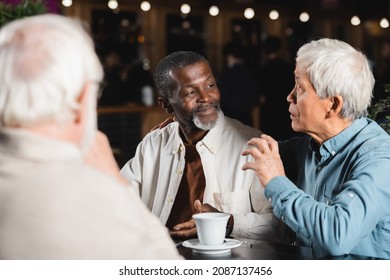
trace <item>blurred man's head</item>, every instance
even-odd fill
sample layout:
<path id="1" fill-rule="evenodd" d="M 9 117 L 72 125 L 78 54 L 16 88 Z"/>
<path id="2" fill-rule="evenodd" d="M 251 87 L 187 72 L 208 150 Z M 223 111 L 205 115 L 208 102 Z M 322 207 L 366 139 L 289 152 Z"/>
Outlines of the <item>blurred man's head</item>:
<path id="1" fill-rule="evenodd" d="M 11 22 L 0 29 L 0 128 L 21 128 L 31 130 L 49 136 L 71 141 L 84 149 L 93 136 L 96 128 L 96 97 L 99 84 L 103 77 L 102 67 L 94 50 L 93 41 L 78 21 L 58 15 L 50 14 L 29 17 Z"/>

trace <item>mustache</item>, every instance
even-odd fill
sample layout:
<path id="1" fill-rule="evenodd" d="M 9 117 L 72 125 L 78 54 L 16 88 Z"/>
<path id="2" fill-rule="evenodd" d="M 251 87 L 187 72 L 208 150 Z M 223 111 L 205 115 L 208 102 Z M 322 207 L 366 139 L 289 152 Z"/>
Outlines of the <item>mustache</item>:
<path id="1" fill-rule="evenodd" d="M 215 110 L 220 110 L 220 106 L 219 102 L 210 102 L 212 103 L 201 105 L 197 106 L 199 107 L 194 108 L 192 112 L 193 114 L 193 115 L 199 112 L 202 112 L 212 108 L 217 109 Z"/>

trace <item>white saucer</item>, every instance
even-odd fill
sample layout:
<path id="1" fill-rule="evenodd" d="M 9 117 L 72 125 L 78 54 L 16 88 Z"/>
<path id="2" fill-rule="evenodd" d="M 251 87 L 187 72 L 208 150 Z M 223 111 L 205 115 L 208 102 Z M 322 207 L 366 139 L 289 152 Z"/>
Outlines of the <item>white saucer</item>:
<path id="1" fill-rule="evenodd" d="M 225 254 L 231 252 L 232 247 L 233 248 L 239 247 L 242 243 L 243 242 L 238 240 L 227 238 L 224 242 L 223 244 L 210 246 L 200 244 L 199 240 L 197 239 L 193 239 L 187 240 L 182 243 L 182 246 L 192 249 L 194 253 L 202 254 L 204 255 Z"/>

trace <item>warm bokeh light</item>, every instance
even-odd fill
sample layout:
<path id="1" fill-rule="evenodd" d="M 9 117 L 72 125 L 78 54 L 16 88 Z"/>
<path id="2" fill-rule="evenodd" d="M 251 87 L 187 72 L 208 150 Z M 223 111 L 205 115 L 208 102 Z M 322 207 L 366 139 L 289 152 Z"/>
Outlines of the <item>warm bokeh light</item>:
<path id="1" fill-rule="evenodd" d="M 145 11 L 149 11 L 151 9 L 151 5 L 150 2 L 146 1 L 143 1 L 140 5 L 141 10 L 147 12 Z"/>
<path id="2" fill-rule="evenodd" d="M 248 19 L 252 19 L 254 17 L 255 13 L 255 11 L 251 8 L 246 8 L 244 12 L 244 17 Z"/>
<path id="3" fill-rule="evenodd" d="M 271 20 L 275 20 L 279 18 L 279 12 L 276 10 L 272 10 L 271 12 L 270 10 L 269 17 Z"/>
<path id="4" fill-rule="evenodd" d="M 354 16 L 350 19 L 352 20 L 350 21 L 352 25 L 356 26 L 360 24 L 361 22 L 359 17 L 358 16 Z"/>
<path id="5" fill-rule="evenodd" d="M 108 3 L 108 7 L 113 10 L 118 8 L 118 2 L 115 0 L 109 0 Z"/>
<path id="6" fill-rule="evenodd" d="M 69 7 L 73 4 L 72 0 L 62 0 L 62 5 L 66 7 Z"/>
<path id="7" fill-rule="evenodd" d="M 183 14 L 189 14 L 191 10 L 191 9 L 190 5 L 186 4 L 182 4 L 180 9 Z"/>
<path id="8" fill-rule="evenodd" d="M 219 13 L 219 8 L 216 6 L 211 6 L 209 9 L 209 14 L 212 16 L 217 16 Z"/>
<path id="9" fill-rule="evenodd" d="M 299 18 L 301 22 L 305 22 L 309 21 L 310 17 L 308 13 L 306 12 L 302 12 L 299 17 Z"/>
<path id="10" fill-rule="evenodd" d="M 380 21 L 380 24 L 381 28 L 388 28 L 389 26 L 389 22 L 386 18 L 382 18 Z"/>

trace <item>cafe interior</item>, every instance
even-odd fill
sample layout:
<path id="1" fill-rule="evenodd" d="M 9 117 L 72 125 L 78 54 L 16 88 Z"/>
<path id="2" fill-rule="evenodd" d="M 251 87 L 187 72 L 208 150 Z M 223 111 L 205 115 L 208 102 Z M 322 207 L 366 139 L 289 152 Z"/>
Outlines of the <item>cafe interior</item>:
<path id="1" fill-rule="evenodd" d="M 153 71 L 159 60 L 169 53 L 179 50 L 189 50 L 197 52 L 206 57 L 213 69 L 214 75 L 218 76 L 226 67 L 223 47 L 230 42 L 238 42 L 245 47 L 245 62 L 256 76 L 260 67 L 265 63 L 264 45 L 268 37 L 275 36 L 281 40 L 280 56 L 293 65 L 297 49 L 304 43 L 322 37 L 341 39 L 364 52 L 373 63 L 374 72 L 381 76 L 390 66 L 390 2 L 385 0 L 191 0 L 44 0 L 48 11 L 81 19 L 89 29 L 95 42 L 97 52 L 105 69 L 105 81 L 98 107 L 98 128 L 107 134 L 120 167 L 134 155 L 137 143 L 154 127 L 170 116 L 159 107 L 152 77 Z M 259 91 L 259 102 L 255 102 L 251 112 L 251 126 L 262 129 L 262 107 L 267 106 L 262 100 L 261 85 Z M 6 0 L 5 3 L 19 3 L 19 0 Z M 385 80 L 378 84 L 390 83 Z"/>
<path id="2" fill-rule="evenodd" d="M 246 53 L 245 62 L 255 73 L 265 62 L 264 46 L 267 38 L 274 36 L 281 39 L 280 57 L 293 64 L 297 49 L 306 42 L 323 37 L 340 39 L 363 51 L 373 63 L 374 70 L 390 68 L 390 0 L 197 0 L 48 0 L 48 9 L 53 12 L 81 19 L 89 30 L 95 42 L 96 51 L 100 58 L 105 71 L 105 81 L 98 107 L 98 126 L 108 137 L 119 166 L 123 166 L 134 155 L 137 145 L 148 132 L 170 116 L 158 104 L 156 90 L 153 83 L 153 71 L 160 59 L 172 52 L 180 50 L 190 50 L 202 54 L 209 61 L 215 75 L 218 76 L 226 67 L 224 59 L 223 48 L 229 42 L 239 42 L 245 47 Z M 239 244 L 230 244 L 228 250 L 235 248 L 234 254 L 216 257 L 222 259 L 312 259 L 311 251 L 304 252 L 302 248 L 257 242 L 249 240 Z M 261 93 L 259 91 L 259 102 L 252 107 L 252 126 L 262 130 L 261 110 L 266 104 L 260 103 Z M 213 254 L 195 255 L 188 249 L 181 246 L 180 253 L 187 259 L 213 259 Z M 347 258 L 359 258 L 359 256 L 347 256 Z M 248 250 L 251 248 L 261 248 L 261 250 Z"/>
<path id="3" fill-rule="evenodd" d="M 192 50 L 205 56 L 211 65 L 216 76 L 225 68 L 222 48 L 227 42 L 238 41 L 246 47 L 246 61 L 252 69 L 256 69 L 264 63 L 264 43 L 268 36 L 278 36 L 282 42 L 280 55 L 292 63 L 297 49 L 304 43 L 316 38 L 325 37 L 341 39 L 364 51 L 378 69 L 389 60 L 390 55 L 383 51 L 386 45 L 390 50 L 390 4 L 388 0 L 369 1 L 365 0 L 148 0 L 62 0 L 51 3 L 52 9 L 61 14 L 82 19 L 88 24 L 96 44 L 96 48 L 106 71 L 106 86 L 99 104 L 99 128 L 108 135 L 118 162 L 121 165 L 134 154 L 137 145 L 144 135 L 156 125 L 169 117 L 157 104 L 157 94 L 153 86 L 152 72 L 154 68 L 162 57 L 176 50 Z M 261 101 L 252 108 L 252 126 L 261 129 Z M 111 69 L 116 69 L 119 73 L 113 78 Z"/>

